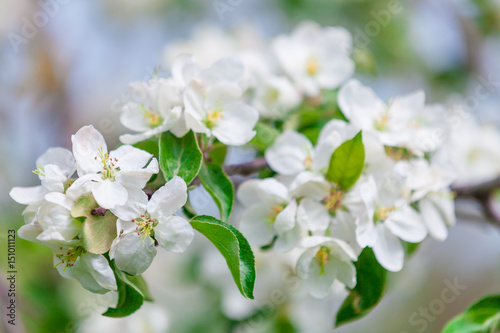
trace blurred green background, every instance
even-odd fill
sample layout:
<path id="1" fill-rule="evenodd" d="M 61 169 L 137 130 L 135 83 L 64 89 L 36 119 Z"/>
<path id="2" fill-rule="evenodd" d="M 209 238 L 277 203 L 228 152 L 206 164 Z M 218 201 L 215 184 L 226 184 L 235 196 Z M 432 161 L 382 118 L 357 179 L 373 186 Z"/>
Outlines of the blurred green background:
<path id="1" fill-rule="evenodd" d="M 500 0 L 445 0 L 382 1 L 346 0 L 223 0 L 219 1 L 133 0 L 66 0 L 41 2 L 57 4 L 49 18 L 33 35 L 18 42 L 14 34 L 20 35 L 27 21 L 44 8 L 38 2 L 25 0 L 0 0 L 0 215 L 0 277 L 3 310 L 6 298 L 7 231 L 22 226 L 22 207 L 11 200 L 8 194 L 11 186 L 34 186 L 38 180 L 32 173 L 36 158 L 51 146 L 71 147 L 70 135 L 86 124 L 94 124 L 106 137 L 110 146 L 118 144 L 118 136 L 125 130 L 119 125 L 117 107 L 130 81 L 149 79 L 157 66 L 163 64 L 165 46 L 190 37 L 208 26 L 231 34 L 243 25 L 250 26 L 266 39 L 281 33 L 289 33 L 301 20 L 313 20 L 325 25 L 342 25 L 353 33 L 358 76 L 384 97 L 423 88 L 431 102 L 447 102 L 457 94 L 468 96 L 484 80 L 500 81 Z M 16 326 L 0 326 L 0 331 L 28 332 L 329 332 L 333 326 L 332 309 L 338 301 L 331 299 L 320 301 L 303 299 L 283 289 L 282 273 L 287 271 L 287 259 L 274 254 L 258 254 L 257 301 L 245 301 L 229 287 L 230 277 L 222 259 L 198 236 L 187 253 L 180 255 L 161 253 L 145 275 L 156 300 L 125 320 L 103 318 L 98 315 L 114 300 L 112 295 L 98 296 L 87 293 L 75 281 L 63 280 L 53 268 L 51 251 L 20 239 L 16 240 L 18 317 Z M 475 216 L 461 219 L 444 244 L 427 239 L 402 272 L 391 275 L 391 287 L 383 302 L 368 317 L 334 332 L 438 332 L 445 322 L 464 309 L 477 297 L 500 290 L 500 230 Z M 456 280 L 467 288 L 438 315 L 426 320 L 425 330 L 411 321 L 414 313 L 430 306 L 450 281 Z M 500 118 L 500 93 L 496 90 L 471 108 L 482 121 L 497 124 Z M 277 290 L 282 290 L 286 297 L 266 309 L 270 295 Z M 473 214 L 478 208 L 472 205 L 462 207 Z"/>

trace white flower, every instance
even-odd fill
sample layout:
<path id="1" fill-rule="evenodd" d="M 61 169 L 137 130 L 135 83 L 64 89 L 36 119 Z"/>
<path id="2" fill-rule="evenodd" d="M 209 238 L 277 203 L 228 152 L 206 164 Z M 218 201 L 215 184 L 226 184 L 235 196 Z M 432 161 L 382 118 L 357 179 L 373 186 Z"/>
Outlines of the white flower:
<path id="1" fill-rule="evenodd" d="M 62 193 L 53 192 L 45 195 L 45 201 L 40 207 L 36 216 L 36 220 L 29 224 L 23 226 L 18 230 L 19 237 L 45 246 L 54 251 L 54 263 L 57 268 L 60 275 L 66 278 L 74 278 L 78 280 L 85 289 L 95 293 L 105 293 L 111 290 L 117 290 L 114 274 L 110 267 L 108 262 L 104 256 L 88 253 L 84 249 L 83 242 L 79 237 L 81 236 L 83 224 L 80 220 L 76 219 L 71 216 L 71 209 L 75 202 Z"/>
<path id="2" fill-rule="evenodd" d="M 282 175 L 295 175 L 303 171 L 309 170 L 318 173 L 324 174 L 328 169 L 332 153 L 344 142 L 355 136 L 356 130 L 350 125 L 343 121 L 333 119 L 327 123 L 321 131 L 315 148 L 307 137 L 301 133 L 288 130 L 283 132 L 265 152 L 266 160 L 273 170 Z"/>
<path id="3" fill-rule="evenodd" d="M 346 221 L 338 221 L 348 218 L 342 213 L 348 213 L 352 219 L 356 219 L 362 214 L 366 212 L 366 202 L 363 197 L 366 189 L 370 187 L 370 179 L 362 177 L 352 188 L 347 191 L 341 190 L 337 185 L 313 176 L 308 178 L 306 173 L 301 173 L 296 179 L 291 187 L 291 194 L 295 197 L 301 197 L 300 202 L 298 207 L 297 218 L 303 229 L 310 231 L 314 235 L 324 235 L 325 231 L 332 226 L 332 222 L 337 225 Z M 335 237 L 339 236 L 331 234 Z"/>
<path id="4" fill-rule="evenodd" d="M 497 128 L 491 124 L 478 124 L 476 120 L 472 119 L 459 119 L 461 122 L 459 126 L 454 126 L 448 141 L 443 148 L 451 163 L 458 173 L 458 178 L 454 185 L 461 186 L 475 184 L 492 180 L 500 174 L 500 135 Z"/>
<path id="5" fill-rule="evenodd" d="M 31 223 L 26 224 L 19 229 L 19 236 L 24 239 L 41 244 L 54 250 L 58 249 L 61 246 L 73 246 L 79 242 L 78 237 L 82 231 L 82 222 L 76 219 L 71 216 L 71 210 L 75 202 L 62 193 L 53 192 L 45 195 L 45 199 L 37 210 L 36 214 Z"/>
<path id="6" fill-rule="evenodd" d="M 156 254 L 156 250 L 154 244 L 155 240 L 166 250 L 178 253 L 184 251 L 191 242 L 194 236 L 193 228 L 184 218 L 174 215 L 187 201 L 187 186 L 182 178 L 176 176 L 154 193 L 148 203 L 146 194 L 141 191 L 134 191 L 131 204 L 116 209 L 115 213 L 119 218 L 117 222 L 118 236 L 114 241 L 110 251 L 110 258 L 114 258 L 118 268 L 132 275 L 140 274 L 148 268 Z"/>
<path id="7" fill-rule="evenodd" d="M 126 145 L 122 146 L 115 150 L 108 153 L 106 144 L 101 134 L 92 126 L 84 126 L 76 134 L 72 136 L 73 148 L 73 153 L 77 163 L 77 170 L 80 177 L 78 184 L 75 182 L 72 190 L 76 191 L 81 186 L 88 185 L 97 203 L 102 207 L 108 209 L 113 209 L 118 206 L 124 205 L 127 201 L 129 190 L 142 189 L 153 174 L 158 173 L 158 161 L 150 154 L 144 151 L 131 146 Z"/>
<path id="8" fill-rule="evenodd" d="M 397 183 L 396 181 L 386 182 L 378 188 L 372 178 L 371 186 L 366 186 L 362 194 L 367 206 L 367 210 L 362 214 L 358 220 L 358 225 L 356 230 L 357 236 L 357 240 L 360 246 L 364 247 L 368 246 L 373 248 L 375 256 L 380 264 L 386 269 L 390 271 L 398 271 L 402 269 L 404 261 L 404 250 L 400 240 L 416 243 L 422 241 L 427 236 L 427 229 L 423 222 L 421 217 L 408 203 L 402 196 L 402 183 Z"/>
<path id="9" fill-rule="evenodd" d="M 120 141 L 126 144 L 134 144 L 149 138 L 163 132 L 171 130 L 175 134 L 179 136 L 184 135 L 183 131 L 179 131 L 179 124 L 184 120 L 181 119 L 182 107 L 182 102 L 181 87 L 172 79 L 158 78 L 160 79 L 153 79 L 148 82 L 131 82 L 130 87 L 132 100 L 123 106 L 120 118 L 123 125 L 139 134 L 127 134 L 120 136 Z"/>
<path id="10" fill-rule="evenodd" d="M 277 251 L 287 251 L 293 248 L 297 243 L 300 237 L 300 225 L 296 223 L 297 205 L 297 201 L 289 199 L 288 188 L 273 178 L 248 180 L 239 187 L 237 194 L 239 201 L 247 208 L 240 220 L 240 230 L 249 240 L 253 244 L 257 246 L 266 246 L 273 243 L 273 249 Z"/>
<path id="11" fill-rule="evenodd" d="M 297 263 L 297 274 L 303 281 L 303 285 L 313 297 L 322 298 L 328 295 L 331 286 L 336 279 L 352 289 L 356 284 L 356 270 L 353 261 L 357 261 L 357 257 L 352 248 L 342 240 L 329 237 L 313 236 L 302 240 L 302 246 L 308 248 L 299 259 Z"/>
<path id="12" fill-rule="evenodd" d="M 406 185 L 411 193 L 410 198 L 411 202 L 420 200 L 428 194 L 434 192 L 438 192 L 447 189 L 453 182 L 456 178 L 456 173 L 450 167 L 443 163 L 431 161 L 431 163 L 424 159 L 413 159 L 406 163 L 407 169 L 407 174 Z"/>
<path id="13" fill-rule="evenodd" d="M 241 64 L 232 58 L 219 61 L 210 68 L 199 73 L 197 77 L 190 82 L 184 94 L 185 116 L 187 127 L 197 133 L 203 133 L 209 136 L 214 136 L 221 142 L 227 145 L 240 146 L 251 140 L 256 133 L 253 129 L 258 121 L 258 111 L 242 101 L 243 92 L 238 84 L 242 73 Z"/>
<path id="14" fill-rule="evenodd" d="M 252 104 L 258 111 L 263 118 L 276 119 L 281 119 L 290 111 L 300 104 L 301 98 L 300 94 L 287 78 L 273 75 L 268 75 L 260 79 L 255 91 Z"/>
<path id="15" fill-rule="evenodd" d="M 65 278 L 78 280 L 83 287 L 91 292 L 103 294 L 111 290 L 117 290 L 116 280 L 113 272 L 107 260 L 104 256 L 85 252 L 81 247 L 74 248 L 70 247 L 67 248 L 61 247 L 59 251 L 56 251 L 54 258 L 54 263 L 61 276 Z"/>
<path id="16" fill-rule="evenodd" d="M 444 190 L 437 192 L 432 192 L 418 202 L 418 208 L 424 222 L 430 235 L 437 240 L 443 241 L 447 238 L 448 232 L 448 228 L 454 226 L 456 222 L 454 199 L 452 192 L 448 190 Z"/>
<path id="17" fill-rule="evenodd" d="M 427 115 L 440 108 L 426 109 L 424 91 L 417 91 L 411 94 L 395 98 L 386 105 L 373 91 L 356 80 L 351 80 L 340 89 L 338 97 L 339 107 L 346 118 L 356 127 L 368 132 L 376 134 L 382 143 L 387 146 L 402 147 L 408 148 L 412 153 L 421 155 L 426 151 L 434 151 L 441 143 L 432 141 L 432 134 L 441 124 L 435 123 L 428 124 L 424 120 L 440 122 Z"/>
<path id="18" fill-rule="evenodd" d="M 290 36 L 280 36 L 272 43 L 273 50 L 279 62 L 285 71 L 293 80 L 299 89 L 309 96 L 314 96 L 319 94 L 321 89 L 333 89 L 337 87 L 352 75 L 354 71 L 354 62 L 349 58 L 352 48 L 352 38 L 348 31 L 343 28 L 337 27 L 328 27 L 322 28 L 314 22 L 305 22 L 298 26 Z"/>
<path id="19" fill-rule="evenodd" d="M 67 188 L 71 185 L 70 177 L 75 173 L 75 160 L 70 150 L 62 148 L 49 148 L 43 155 L 38 158 L 36 162 L 37 168 L 33 173 L 37 174 L 41 182 L 41 186 L 29 187 L 13 187 L 9 194 L 17 203 L 28 205 L 36 203 L 43 200 L 45 194 L 51 192 L 57 192 L 64 193 Z"/>

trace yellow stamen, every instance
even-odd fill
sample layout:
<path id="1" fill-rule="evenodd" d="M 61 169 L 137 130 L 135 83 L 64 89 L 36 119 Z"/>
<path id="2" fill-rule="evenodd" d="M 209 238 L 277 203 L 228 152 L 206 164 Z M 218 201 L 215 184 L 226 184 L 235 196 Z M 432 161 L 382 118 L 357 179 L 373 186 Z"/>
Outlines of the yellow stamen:
<path id="1" fill-rule="evenodd" d="M 328 195 L 323 201 L 325 203 L 325 207 L 332 212 L 335 212 L 335 210 L 341 208 L 342 206 L 343 191 L 339 189 L 335 188 L 333 188 Z"/>
<path id="2" fill-rule="evenodd" d="M 307 60 L 306 65 L 306 70 L 307 74 L 311 76 L 315 76 L 318 72 L 319 68 L 319 64 L 318 61 L 315 57 L 311 57 Z"/>

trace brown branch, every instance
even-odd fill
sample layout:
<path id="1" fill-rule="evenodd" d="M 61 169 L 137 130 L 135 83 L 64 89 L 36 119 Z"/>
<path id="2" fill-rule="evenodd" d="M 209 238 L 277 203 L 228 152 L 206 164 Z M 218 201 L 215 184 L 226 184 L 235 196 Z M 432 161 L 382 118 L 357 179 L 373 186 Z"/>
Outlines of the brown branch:
<path id="1" fill-rule="evenodd" d="M 260 170 L 269 167 L 265 159 L 266 158 L 261 157 L 254 160 L 250 162 L 241 164 L 224 166 L 225 173 L 229 176 L 234 176 L 238 175 L 243 176 L 248 176 Z"/>
<path id="2" fill-rule="evenodd" d="M 495 207 L 494 192 L 495 190 L 500 189 L 500 177 L 486 182 L 478 184 L 467 186 L 452 186 L 451 190 L 456 193 L 457 198 L 467 199 L 471 199 L 475 200 L 482 206 L 483 212 L 486 218 L 494 224 L 500 227 L 500 214 Z"/>

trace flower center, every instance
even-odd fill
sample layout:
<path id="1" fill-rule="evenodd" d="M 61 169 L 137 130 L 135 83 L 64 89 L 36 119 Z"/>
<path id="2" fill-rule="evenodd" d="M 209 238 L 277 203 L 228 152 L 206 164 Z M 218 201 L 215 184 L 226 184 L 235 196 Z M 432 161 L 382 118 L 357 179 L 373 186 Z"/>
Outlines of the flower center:
<path id="1" fill-rule="evenodd" d="M 315 76 L 318 72 L 319 68 L 319 64 L 317 58 L 313 57 L 311 57 L 307 60 L 306 65 L 306 70 L 307 74 L 311 76 Z"/>
<path id="2" fill-rule="evenodd" d="M 384 115 L 381 116 L 376 118 L 374 128 L 379 131 L 384 131 L 387 129 L 387 125 L 389 120 L 389 117 L 388 112 L 385 112 Z"/>
<path id="3" fill-rule="evenodd" d="M 306 169 L 311 169 L 313 162 L 313 160 L 311 156 L 309 155 L 305 158 L 304 163 L 304 165 Z"/>
<path id="4" fill-rule="evenodd" d="M 393 206 L 390 207 L 381 207 L 376 210 L 374 216 L 374 222 L 380 222 L 384 221 L 389 217 L 390 213 L 394 211 L 397 208 Z"/>
<path id="5" fill-rule="evenodd" d="M 409 153 L 407 149 L 398 147 L 386 146 L 384 148 L 387 156 L 395 161 L 399 161 L 403 160 L 408 161 L 412 155 Z"/>
<path id="6" fill-rule="evenodd" d="M 104 150 L 101 146 L 98 150 L 98 155 L 94 157 L 96 161 L 99 158 L 103 166 L 103 171 L 98 172 L 101 174 L 103 180 L 110 179 L 108 180 L 115 181 L 116 172 L 120 170 L 120 168 L 115 166 L 118 161 L 119 160 L 116 158 L 110 158 L 108 152 L 104 152 Z"/>
<path id="7" fill-rule="evenodd" d="M 315 258 L 317 262 L 320 267 L 320 275 L 325 273 L 324 270 L 324 268 L 329 261 L 330 257 L 330 250 L 329 248 L 325 246 L 321 246 L 315 257 Z"/>
<path id="8" fill-rule="evenodd" d="M 150 108 L 151 109 L 146 109 L 143 103 L 141 106 L 143 113 L 144 120 L 148 123 L 148 125 L 152 128 L 160 126 L 163 122 L 164 120 L 162 116 L 158 113 L 152 112 L 154 111 Z"/>
<path id="9" fill-rule="evenodd" d="M 267 219 L 270 224 L 274 223 L 276 219 L 278 214 L 282 212 L 285 206 L 283 205 L 273 205 L 270 210 L 268 214 L 268 218 Z"/>
<path id="10" fill-rule="evenodd" d="M 205 125 L 210 129 L 213 129 L 223 117 L 223 108 L 219 106 L 217 106 L 212 109 L 213 110 L 208 112 L 205 120 L 204 121 Z"/>
<path id="11" fill-rule="evenodd" d="M 337 188 L 337 187 L 333 187 L 335 188 L 332 188 L 329 194 L 323 200 L 325 208 L 327 208 L 331 213 L 335 213 L 336 209 L 343 207 L 342 206 L 343 191 Z"/>
<path id="12" fill-rule="evenodd" d="M 154 227 L 158 225 L 158 221 L 155 219 L 151 218 L 150 214 L 147 211 L 144 215 L 143 213 L 139 218 L 132 219 L 132 222 L 136 224 L 137 226 L 136 228 L 137 234 L 141 236 L 142 241 L 144 241 L 148 236 L 150 237 L 154 236 Z"/>
<path id="13" fill-rule="evenodd" d="M 264 98 L 267 104 L 272 104 L 276 102 L 279 96 L 279 92 L 277 89 L 271 88 L 266 91 Z"/>
<path id="14" fill-rule="evenodd" d="M 53 267 L 59 266 L 57 265 L 63 264 L 65 265 L 63 270 L 64 270 L 69 267 L 73 267 L 78 257 L 84 254 L 85 250 L 81 247 L 77 247 L 76 249 L 67 249 L 67 251 L 55 255 L 60 261 L 61 262 L 57 264 Z M 63 247 L 60 247 L 60 251 L 63 251 Z"/>

